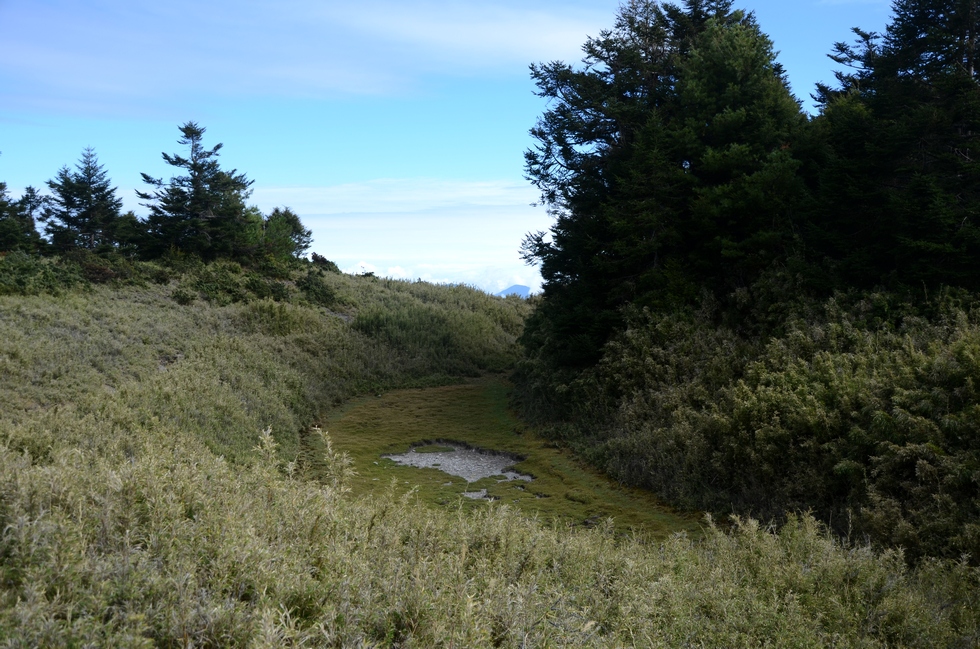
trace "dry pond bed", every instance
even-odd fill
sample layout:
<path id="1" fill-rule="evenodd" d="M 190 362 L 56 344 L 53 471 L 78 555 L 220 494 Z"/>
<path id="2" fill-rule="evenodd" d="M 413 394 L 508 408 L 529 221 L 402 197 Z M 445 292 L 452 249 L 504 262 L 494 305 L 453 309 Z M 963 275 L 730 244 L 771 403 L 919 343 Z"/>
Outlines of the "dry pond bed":
<path id="1" fill-rule="evenodd" d="M 498 483 L 518 480 L 529 482 L 533 481 L 533 476 L 513 470 L 515 463 L 520 462 L 523 458 L 514 455 L 477 448 L 451 440 L 438 440 L 433 444 L 423 442 L 410 448 L 408 452 L 399 454 L 386 454 L 381 456 L 398 464 L 420 468 L 432 468 L 463 479 L 468 483 L 474 483 L 486 478 L 495 479 Z M 493 500 L 485 488 L 477 491 L 466 491 L 461 495 L 473 499 Z"/>

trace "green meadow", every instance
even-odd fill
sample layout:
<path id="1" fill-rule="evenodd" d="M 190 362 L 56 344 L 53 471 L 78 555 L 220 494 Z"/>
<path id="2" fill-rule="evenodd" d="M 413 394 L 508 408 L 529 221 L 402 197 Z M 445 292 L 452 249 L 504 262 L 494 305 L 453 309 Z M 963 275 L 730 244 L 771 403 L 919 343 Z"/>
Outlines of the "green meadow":
<path id="1" fill-rule="evenodd" d="M 699 537 L 703 521 L 698 513 L 678 514 L 660 503 L 648 492 L 620 486 L 562 448 L 536 435 L 533 430 L 520 423 L 508 408 L 509 384 L 501 377 L 492 375 L 460 384 L 432 388 L 399 390 L 358 399 L 332 413 L 326 422 L 335 447 L 349 454 L 358 475 L 349 482 L 354 494 L 377 494 L 390 489 L 395 480 L 397 493 L 413 490 L 421 501 L 468 509 L 487 507 L 486 501 L 463 498 L 462 493 L 485 489 L 488 496 L 541 521 L 563 525 L 599 525 L 610 519 L 613 526 L 622 533 L 648 534 L 660 539 L 681 531 Z M 472 483 L 435 469 L 403 466 L 380 456 L 405 452 L 410 446 L 419 445 L 418 452 L 443 450 L 445 441 L 462 443 L 476 448 L 509 453 L 520 459 L 514 466 L 515 471 L 532 476 L 534 480 L 503 482 L 492 476 Z"/>

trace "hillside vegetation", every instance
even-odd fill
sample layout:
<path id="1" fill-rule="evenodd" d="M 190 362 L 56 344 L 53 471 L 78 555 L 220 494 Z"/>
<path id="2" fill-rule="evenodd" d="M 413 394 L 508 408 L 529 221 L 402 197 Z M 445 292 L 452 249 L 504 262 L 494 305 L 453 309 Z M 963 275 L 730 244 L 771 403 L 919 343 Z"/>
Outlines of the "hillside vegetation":
<path id="1" fill-rule="evenodd" d="M 311 426 L 328 407 L 364 390 L 443 383 L 460 376 L 501 369 L 513 362 L 525 302 L 492 298 L 472 289 L 350 277 L 300 264 L 287 279 L 269 278 L 226 262 L 182 270 L 162 265 L 132 265 L 127 278 L 93 285 L 76 262 L 8 257 L 2 259 L 5 295 L 0 296 L 0 391 L 4 399 L 0 431 L 0 641 L 3 646 L 446 646 L 741 646 L 759 643 L 799 646 L 969 646 L 977 640 L 977 572 L 964 564 L 930 561 L 909 569 L 901 553 L 842 543 L 809 517 L 793 518 L 779 531 L 741 520 L 730 533 L 709 527 L 699 543 L 680 535 L 658 543 L 616 535 L 611 526 L 574 529 L 537 523 L 505 507 L 432 509 L 407 496 L 355 498 L 348 493 L 349 460 L 322 439 L 317 471 L 302 461 L 304 438 L 319 435 Z M 257 281 L 277 285 L 278 302 L 246 289 Z M 444 364 L 446 340 L 453 340 L 452 361 Z M 319 289 L 302 289 L 312 273 Z M 332 294 L 329 308 L 314 296 Z"/>
<path id="2" fill-rule="evenodd" d="M 698 312 L 662 314 L 632 312 L 627 328 L 607 345 L 600 363 L 590 371 L 558 374 L 534 361 L 522 362 L 520 373 L 522 412 L 545 424 L 546 433 L 578 449 L 581 455 L 625 483 L 647 487 L 674 505 L 780 520 L 787 512 L 812 512 L 842 535 L 863 535 L 881 546 L 902 547 L 907 557 L 940 556 L 977 563 L 980 558 L 980 395 L 976 392 L 980 354 L 980 313 L 972 294 L 944 294 L 931 303 L 932 311 L 894 303 L 895 295 L 862 294 L 806 304 L 805 314 L 787 318 L 782 332 L 765 337 L 747 335 L 713 320 L 709 306 Z"/>
<path id="3" fill-rule="evenodd" d="M 548 106 L 534 129 L 525 171 L 555 219 L 552 229 L 527 235 L 522 254 L 542 269 L 543 294 L 530 300 L 492 297 L 472 288 L 349 276 L 317 253 L 305 260 L 313 235 L 285 205 L 265 213 L 248 203 L 253 180 L 219 165 L 220 144 L 205 148 L 203 127 L 191 121 L 180 126 L 182 153 L 163 154 L 171 180 L 143 175 L 145 217 L 127 212 L 93 150 L 17 200 L 0 191 L 0 646 L 295 647 L 749 647 L 980 647 L 980 236 L 980 165 L 980 68 L 975 63 L 980 1 L 896 0 L 888 30 L 834 46 L 838 85 L 817 87 L 818 115 L 805 115 L 759 22 L 729 0 L 627 1 L 610 29 L 587 41 L 581 66 L 555 62 L 532 66 L 532 76 Z M 410 490 L 379 454 L 414 443 L 433 425 L 449 429 L 461 416 L 477 418 L 459 437 L 527 455 L 527 468 L 541 474 L 539 495 L 485 478 L 496 503 L 461 502 L 461 488 L 431 470 Z M 662 507 L 631 517 L 630 486 L 646 488 L 687 511 L 713 511 L 700 527 Z M 516 385 L 512 402 L 536 429 L 511 423 L 504 394 L 482 395 L 475 386 L 503 386 L 506 372 Z M 608 485 L 564 453 L 566 447 L 625 485 Z M 335 421 L 349 456 L 324 428 Z"/>
<path id="4" fill-rule="evenodd" d="M 611 28 L 586 41 L 581 64 L 554 62 L 533 66 L 532 75 L 548 105 L 534 130 L 525 170 L 556 219 L 550 230 L 527 235 L 524 256 L 541 267 L 544 289 L 521 338 L 526 354 L 515 377 L 522 413 L 624 483 L 648 487 L 672 504 L 777 521 L 808 511 L 841 535 L 867 538 L 880 547 L 902 548 L 911 561 L 934 556 L 980 564 L 980 395 L 978 283 L 980 263 L 980 167 L 972 157 L 980 146 L 980 69 L 975 62 L 980 3 L 945 0 L 895 0 L 889 25 L 881 35 L 854 28 L 855 41 L 833 45 L 836 83 L 815 88 L 816 114 L 808 115 L 793 95 L 773 44 L 754 16 L 726 0 L 687 0 L 678 4 L 633 0 L 621 5 Z"/>
<path id="5" fill-rule="evenodd" d="M 250 457 L 257 432 L 270 427 L 286 458 L 295 455 L 300 433 L 311 427 L 324 409 L 357 394 L 391 388 L 435 384 L 508 367 L 518 357 L 515 342 L 526 306 L 520 299 L 499 300 L 467 287 L 435 287 L 429 284 L 354 278 L 308 264 L 287 280 L 244 269 L 236 262 L 194 263 L 186 271 L 152 264 L 110 263 L 95 256 L 72 259 L 34 259 L 15 253 L 0 259 L 3 292 L 37 294 L 3 296 L 2 333 L 4 395 L 8 406 L 0 413 L 12 446 L 43 458 L 58 440 L 102 445 L 120 424 L 101 421 L 112 412 L 132 424 L 183 430 L 231 461 Z M 91 284 L 85 275 L 101 278 L 113 272 L 110 284 Z M 390 318 L 377 315 L 381 309 L 393 314 Z"/>

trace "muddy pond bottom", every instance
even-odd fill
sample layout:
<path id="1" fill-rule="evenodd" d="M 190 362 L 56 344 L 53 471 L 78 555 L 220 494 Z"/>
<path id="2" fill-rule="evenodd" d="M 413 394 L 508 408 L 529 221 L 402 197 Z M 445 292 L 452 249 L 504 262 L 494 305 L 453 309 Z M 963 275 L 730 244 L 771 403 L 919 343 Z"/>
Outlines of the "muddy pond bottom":
<path id="1" fill-rule="evenodd" d="M 389 454 L 381 456 L 399 464 L 421 468 L 433 468 L 464 479 L 470 484 L 485 478 L 497 477 L 499 482 L 518 480 L 527 481 L 533 480 L 532 476 L 513 471 L 513 465 L 522 459 L 511 455 L 481 450 L 448 443 L 439 443 L 437 451 L 433 446 L 431 451 L 417 452 L 417 448 L 428 448 L 424 446 L 412 447 L 408 452 L 401 454 Z M 471 492 L 466 492 L 462 495 L 476 499 L 486 498 L 486 490 Z"/>

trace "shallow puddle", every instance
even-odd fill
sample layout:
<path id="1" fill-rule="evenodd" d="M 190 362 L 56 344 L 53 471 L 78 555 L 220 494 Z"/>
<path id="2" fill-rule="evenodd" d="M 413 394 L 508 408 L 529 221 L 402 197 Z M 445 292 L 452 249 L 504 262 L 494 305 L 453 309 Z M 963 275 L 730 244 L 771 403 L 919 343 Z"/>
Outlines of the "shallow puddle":
<path id="1" fill-rule="evenodd" d="M 498 476 L 500 482 L 518 480 L 531 481 L 534 477 L 513 471 L 513 465 L 522 459 L 506 454 L 486 451 L 449 443 L 440 443 L 441 447 L 451 449 L 434 452 L 418 452 L 414 446 L 407 453 L 382 455 L 399 464 L 421 468 L 434 468 L 463 479 L 470 483 L 486 478 Z"/>

